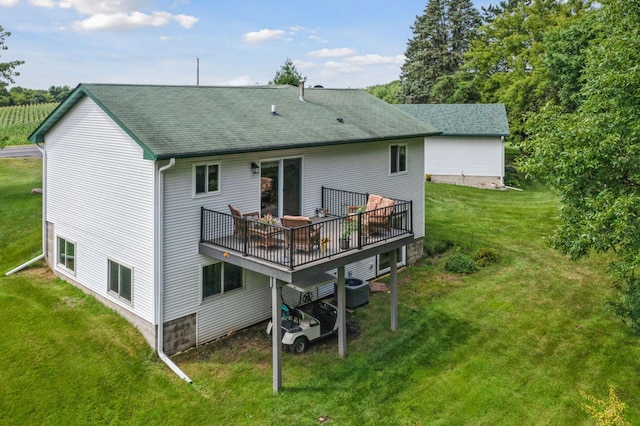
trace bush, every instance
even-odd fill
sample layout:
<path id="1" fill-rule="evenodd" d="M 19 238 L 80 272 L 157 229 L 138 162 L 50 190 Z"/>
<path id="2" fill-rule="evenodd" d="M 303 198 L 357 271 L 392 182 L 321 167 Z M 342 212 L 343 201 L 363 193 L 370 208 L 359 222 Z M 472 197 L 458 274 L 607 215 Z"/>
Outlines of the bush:
<path id="1" fill-rule="evenodd" d="M 466 253 L 460 251 L 456 251 L 448 257 L 444 265 L 445 270 L 449 272 L 460 274 L 470 274 L 479 270 L 481 266 L 474 260 L 472 256 Z"/>
<path id="2" fill-rule="evenodd" d="M 480 266 L 485 267 L 490 265 L 499 263 L 501 257 L 495 249 L 491 248 L 479 248 L 473 253 L 473 258 Z"/>
<path id="3" fill-rule="evenodd" d="M 453 242 L 447 240 L 443 241 L 426 241 L 425 239 L 423 246 L 424 252 L 424 256 L 428 257 L 432 257 L 446 252 L 454 246 Z"/>
<path id="4" fill-rule="evenodd" d="M 516 188 L 520 187 L 520 182 L 518 173 L 516 168 L 512 166 L 508 166 L 504 168 L 506 169 L 505 170 L 504 185 Z"/>
<path id="5" fill-rule="evenodd" d="M 619 300 L 610 302 L 613 306 L 616 314 L 623 322 L 627 324 L 636 335 L 640 334 L 640 278 L 628 276 L 616 282 L 616 287 Z"/>

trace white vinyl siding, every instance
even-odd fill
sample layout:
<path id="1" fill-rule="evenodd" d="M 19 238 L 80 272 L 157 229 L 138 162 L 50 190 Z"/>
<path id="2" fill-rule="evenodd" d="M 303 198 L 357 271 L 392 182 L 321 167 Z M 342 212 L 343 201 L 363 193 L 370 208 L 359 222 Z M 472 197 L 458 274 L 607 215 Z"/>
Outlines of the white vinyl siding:
<path id="1" fill-rule="evenodd" d="M 474 176 L 484 176 L 503 177 L 503 166 L 504 148 L 500 137 L 470 137 L 440 136 L 425 138 L 425 174 L 437 175 Z"/>
<path id="2" fill-rule="evenodd" d="M 47 221 L 53 224 L 57 234 L 73 241 L 82 252 L 80 256 L 76 256 L 74 281 L 130 311 L 149 322 L 154 322 L 153 236 L 154 162 L 143 159 L 142 149 L 90 99 L 85 97 L 76 104 L 46 136 L 47 164 Z M 108 260 L 111 256 L 135 266 L 135 309 L 130 303 L 108 292 Z"/>
<path id="3" fill-rule="evenodd" d="M 244 272 L 244 289 L 202 301 L 201 267 L 213 260 L 198 254 L 198 243 L 200 236 L 200 207 L 229 213 L 228 204 L 236 206 L 242 213 L 260 210 L 260 174 L 253 174 L 248 165 L 267 159 L 303 156 L 302 201 L 302 215 L 313 216 L 321 203 L 321 186 L 359 192 L 369 192 L 404 200 L 413 200 L 414 230 L 416 237 L 424 236 L 424 221 L 423 138 L 399 141 L 413 154 L 407 157 L 407 173 L 389 176 L 389 141 L 232 155 L 194 160 L 178 159 L 175 166 L 165 172 L 164 210 L 164 260 L 165 322 L 197 313 L 198 342 L 203 343 L 268 318 L 271 313 L 271 291 L 268 277 L 249 271 Z M 193 163 L 219 163 L 222 171 L 219 184 L 224 188 L 224 197 L 193 198 Z M 355 277 L 369 279 L 375 276 L 375 257 L 346 267 Z M 288 303 L 298 304 L 299 292 L 286 288 L 282 290 Z M 328 296 L 333 290 L 333 286 L 329 285 L 314 292 L 314 298 Z"/>

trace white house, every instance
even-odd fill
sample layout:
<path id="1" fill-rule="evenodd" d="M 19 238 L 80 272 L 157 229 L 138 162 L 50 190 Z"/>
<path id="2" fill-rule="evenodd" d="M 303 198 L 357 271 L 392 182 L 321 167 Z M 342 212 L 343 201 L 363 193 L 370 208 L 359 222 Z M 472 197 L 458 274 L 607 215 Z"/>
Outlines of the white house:
<path id="1" fill-rule="evenodd" d="M 217 87 L 80 84 L 29 138 L 43 148 L 43 229 L 46 261 L 56 274 L 89 293 L 127 318 L 178 374 L 164 353 L 170 354 L 195 346 L 271 317 L 279 325 L 280 296 L 296 302 L 300 293 L 288 287 L 302 288 L 319 298 L 332 293 L 336 281 L 339 303 L 344 300 L 344 277 L 350 275 L 366 279 L 391 270 L 394 293 L 396 263 L 415 261 L 421 257 L 424 232 L 424 137 L 440 132 L 361 90 L 342 89 L 307 89 L 288 86 Z M 323 239 L 331 240 L 325 252 L 316 244 L 304 251 L 286 242 L 300 230 L 275 228 L 230 215 L 230 204 L 243 213 L 255 211 L 276 216 L 299 215 L 315 218 L 317 208 L 329 209 L 322 230 Z M 348 205 L 366 205 L 369 193 L 396 200 L 386 229 L 371 231 L 361 215 L 347 216 Z M 274 334 L 274 390 L 281 387 L 279 329 Z M 338 249 L 338 238 L 347 220 L 354 225 L 350 249 Z M 345 354 L 346 334 L 340 326 L 339 339 L 341 356 Z M 397 326 L 396 300 L 392 302 L 392 327 Z M 343 308 L 338 319 L 344 324 Z"/>
<path id="2" fill-rule="evenodd" d="M 425 138 L 425 174 L 430 176 L 432 181 L 474 186 L 504 186 L 504 137 L 509 136 L 509 128 L 504 104 L 406 104 L 396 106 L 400 109 L 442 131 L 440 136 Z"/>

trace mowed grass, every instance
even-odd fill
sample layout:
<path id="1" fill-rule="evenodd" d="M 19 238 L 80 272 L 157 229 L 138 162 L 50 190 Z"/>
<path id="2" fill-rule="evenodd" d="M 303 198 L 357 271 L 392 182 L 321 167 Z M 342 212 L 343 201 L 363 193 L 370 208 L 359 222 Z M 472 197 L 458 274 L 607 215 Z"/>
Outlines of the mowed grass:
<path id="1" fill-rule="evenodd" d="M 611 383 L 628 407 L 626 420 L 640 424 L 639 343 L 604 306 L 611 293 L 606 257 L 598 256 L 574 263 L 548 248 L 544 241 L 556 222 L 556 199 L 542 187 L 528 185 L 523 192 L 482 190 L 448 185 L 426 184 L 426 248 L 446 246 L 493 247 L 501 256 L 501 262 L 466 277 L 445 272 L 439 256 L 403 270 L 400 276 L 400 331 L 389 331 L 389 296 L 385 293 L 372 294 L 369 305 L 347 316 L 358 332 L 349 334 L 347 359 L 339 359 L 334 337 L 314 346 L 303 356 L 284 355 L 283 392 L 275 396 L 271 390 L 271 346 L 260 330 L 246 331 L 173 358 L 194 381 L 191 386 L 175 377 L 154 355 L 132 326 L 93 299 L 37 266 L 0 280 L 0 340 L 3 350 L 0 378 L 0 424 L 237 424 L 318 425 L 320 417 L 335 425 L 538 425 L 588 425 L 594 423 L 581 407 L 580 389 L 605 400 Z M 40 161 L 0 160 L 0 271 L 4 272 L 40 253 L 40 198 L 30 194 L 31 188 L 40 186 Z"/>

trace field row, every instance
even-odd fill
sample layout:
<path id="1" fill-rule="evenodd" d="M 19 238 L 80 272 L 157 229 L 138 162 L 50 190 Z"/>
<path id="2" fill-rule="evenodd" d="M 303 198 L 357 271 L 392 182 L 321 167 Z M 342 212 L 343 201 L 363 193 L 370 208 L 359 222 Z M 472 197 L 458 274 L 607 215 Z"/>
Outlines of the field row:
<path id="1" fill-rule="evenodd" d="M 45 104 L 25 105 L 5 107 L 0 107 L 0 127 L 6 127 L 30 123 L 40 123 L 53 111 L 58 104 L 56 103 L 47 103 Z"/>
<path id="2" fill-rule="evenodd" d="M 0 107 L 0 144 L 7 145 L 19 145 L 28 143 L 27 138 L 50 113 L 57 107 L 58 103 L 45 103 L 47 104 L 24 105 L 20 106 Z"/>

